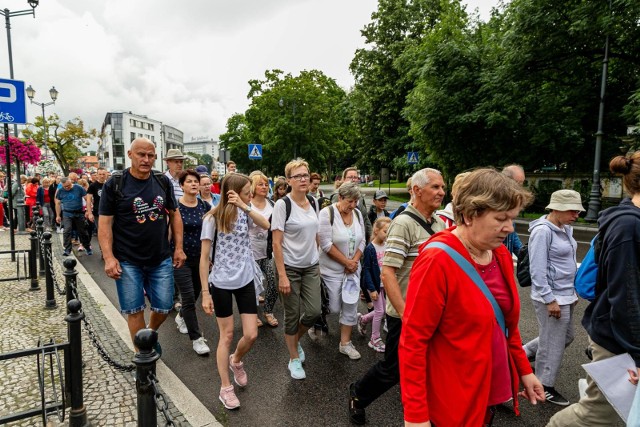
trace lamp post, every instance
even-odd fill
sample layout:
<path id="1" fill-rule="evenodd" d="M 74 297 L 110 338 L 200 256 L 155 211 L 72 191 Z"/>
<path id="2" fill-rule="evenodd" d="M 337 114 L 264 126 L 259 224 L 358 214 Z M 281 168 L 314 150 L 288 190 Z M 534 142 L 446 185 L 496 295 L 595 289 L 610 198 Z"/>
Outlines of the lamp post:
<path id="1" fill-rule="evenodd" d="M 608 69 L 609 47 L 609 35 L 608 32 L 605 41 L 605 48 L 603 60 L 600 100 L 598 120 L 598 126 L 596 134 L 596 141 L 594 163 L 593 179 L 588 206 L 588 211 L 585 217 L 585 221 L 592 222 L 597 221 L 599 212 L 601 207 L 601 187 L 600 176 L 601 154 L 603 131 L 604 105 Z M 612 2 L 609 0 L 609 7 L 611 13 Z"/>
<path id="2" fill-rule="evenodd" d="M 47 124 L 45 114 L 45 107 L 55 104 L 59 92 L 52 86 L 49 92 L 52 102 L 45 103 L 41 103 L 33 100 L 35 96 L 36 91 L 29 85 L 26 89 L 27 96 L 29 97 L 31 103 L 39 106 L 42 108 L 43 130 L 43 143 L 45 150 L 45 158 L 48 159 L 48 139 Z"/>
<path id="3" fill-rule="evenodd" d="M 7 34 L 8 51 L 10 72 L 10 79 L 14 80 L 14 74 L 12 57 L 11 30 L 10 18 L 14 16 L 32 15 L 35 19 L 35 9 L 39 4 L 39 0 L 28 0 L 28 3 L 32 10 L 23 10 L 11 12 L 8 8 L 0 10 L 0 14 L 5 17 L 5 23 Z M 5 130 L 7 173 L 9 177 L 7 189 L 8 191 L 8 204 L 10 229 L 13 230 L 14 223 L 13 220 L 12 191 L 11 172 L 11 165 L 9 143 L 8 126 L 5 124 Z M 10 233 L 10 249 L 15 251 L 15 241 L 13 232 Z M 16 179 L 19 180 L 20 170 L 20 166 L 18 160 L 16 160 Z M 17 124 L 14 124 L 14 135 L 17 139 L 18 133 Z M 12 253 L 12 261 L 15 259 Z"/>
<path id="4" fill-rule="evenodd" d="M 296 107 L 296 103 L 294 100 L 292 103 L 293 127 L 294 125 L 294 131 L 295 129 L 295 123 Z M 293 146 L 294 150 L 294 157 L 292 158 L 296 159 L 297 157 L 297 142 L 294 136 Z M 285 102 L 283 98 L 280 98 L 278 105 L 282 108 L 285 106 Z"/>

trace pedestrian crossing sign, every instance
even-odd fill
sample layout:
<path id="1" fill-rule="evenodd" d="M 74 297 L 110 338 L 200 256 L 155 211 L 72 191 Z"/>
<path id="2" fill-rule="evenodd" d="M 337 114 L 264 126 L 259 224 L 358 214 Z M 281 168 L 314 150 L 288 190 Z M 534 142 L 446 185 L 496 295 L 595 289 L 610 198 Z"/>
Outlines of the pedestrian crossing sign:
<path id="1" fill-rule="evenodd" d="M 252 160 L 262 160 L 262 145 L 260 144 L 250 144 L 248 145 L 248 149 L 249 159 Z"/>
<path id="2" fill-rule="evenodd" d="M 419 158 L 419 153 L 417 152 L 408 152 L 407 156 L 408 164 L 418 164 Z"/>

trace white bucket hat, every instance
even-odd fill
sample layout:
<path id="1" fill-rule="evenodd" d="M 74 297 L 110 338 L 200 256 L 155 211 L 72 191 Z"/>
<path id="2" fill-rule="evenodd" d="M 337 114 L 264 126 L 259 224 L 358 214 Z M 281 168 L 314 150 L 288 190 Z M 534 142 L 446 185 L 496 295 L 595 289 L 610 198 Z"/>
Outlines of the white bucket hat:
<path id="1" fill-rule="evenodd" d="M 572 210 L 584 212 L 585 210 L 582 205 L 581 196 L 577 191 L 565 189 L 563 190 L 559 190 L 551 194 L 550 202 L 545 209 L 549 210 L 564 211 L 568 211 Z"/>

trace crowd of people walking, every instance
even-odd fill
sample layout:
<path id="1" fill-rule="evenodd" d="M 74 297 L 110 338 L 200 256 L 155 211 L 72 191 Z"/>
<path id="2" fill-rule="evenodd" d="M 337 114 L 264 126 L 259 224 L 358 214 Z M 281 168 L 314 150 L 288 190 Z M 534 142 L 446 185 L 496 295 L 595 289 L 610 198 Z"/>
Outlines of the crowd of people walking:
<path id="1" fill-rule="evenodd" d="M 10 185 L 28 207 L 40 206 L 47 227 L 64 232 L 64 256 L 70 255 L 76 238 L 88 256 L 92 254 L 91 234 L 96 231 L 107 275 L 115 280 L 121 312 L 126 315 L 132 339 L 141 328 L 159 329 L 173 308 L 178 312 L 174 320 L 180 333 L 187 335 L 197 356 L 212 352 L 201 330 L 196 308 L 199 300 L 205 314 L 214 317 L 219 331 L 215 351 L 217 372 L 220 380 L 219 399 L 227 410 L 241 407 L 235 387 L 245 387 L 250 380 L 244 359 L 257 339 L 260 326 L 284 328 L 283 352 L 289 355 L 286 366 L 292 380 L 305 380 L 308 361 L 301 338 L 316 340 L 333 327 L 338 338 L 337 351 L 350 360 L 360 360 L 362 350 L 385 354 L 359 379 L 354 378 L 345 394 L 351 423 L 365 424 L 367 407 L 392 387 L 400 383 L 405 426 L 489 426 L 493 421 L 496 406 L 507 404 L 519 415 L 521 398 L 533 404 L 545 402 L 565 407 L 548 422 L 550 426 L 609 426 L 618 416 L 594 381 L 588 377 L 586 395 L 573 405 L 554 387 L 566 348 L 574 340 L 577 258 L 572 226 L 584 210 L 580 194 L 570 189 L 552 193 L 545 216 L 530 222 L 528 246 L 532 302 L 520 302 L 512 257 L 523 246 L 514 230 L 514 219 L 534 198 L 524 186 L 524 169 L 511 164 L 501 172 L 487 167 L 459 174 L 454 181 L 451 203 L 442 209 L 446 189 L 441 172 L 428 168 L 417 171 L 406 184 L 412 199 L 393 213 L 386 210 L 387 193 L 376 190 L 371 207 L 366 207 L 356 168 L 346 168 L 330 196 L 318 189 L 320 178 L 303 159 L 294 159 L 284 168 L 284 176 L 272 181 L 259 170 L 246 175 L 230 167 L 222 180 L 205 167 L 183 170 L 185 158 L 178 149 L 166 152 L 167 173 L 154 171 L 155 144 L 138 137 L 128 153 L 132 167 L 111 174 L 101 167 L 91 176 L 20 177 L 13 183 L 0 172 L 0 191 Z M 640 367 L 640 208 L 640 152 L 612 159 L 610 170 L 623 176 L 624 187 L 630 197 L 601 213 L 596 260 L 598 269 L 595 296 L 582 318 L 594 362 L 627 352 Z M 523 343 L 519 330 L 521 304 L 532 304 L 538 324 L 538 337 Z M 367 346 L 358 349 L 351 338 L 355 334 L 368 335 Z M 327 313 L 336 314 L 338 325 L 327 325 Z M 285 316 L 278 320 L 275 307 L 279 299 Z M 238 316 L 242 328 L 236 335 L 233 316 Z M 144 319 L 147 302 L 152 314 Z"/>

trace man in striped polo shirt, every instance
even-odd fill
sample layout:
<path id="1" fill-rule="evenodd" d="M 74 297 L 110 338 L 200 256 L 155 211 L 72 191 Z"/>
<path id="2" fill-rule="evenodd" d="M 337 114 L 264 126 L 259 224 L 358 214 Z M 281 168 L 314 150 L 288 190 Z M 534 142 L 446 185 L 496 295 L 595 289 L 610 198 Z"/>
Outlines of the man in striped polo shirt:
<path id="1" fill-rule="evenodd" d="M 361 425 L 365 423 L 365 408 L 381 395 L 399 382 L 399 371 L 398 348 L 409 276 L 413 263 L 418 255 L 419 247 L 433 234 L 446 228 L 444 222 L 435 215 L 435 211 L 440 208 L 445 194 L 445 187 L 441 173 L 436 169 L 426 168 L 415 173 L 412 178 L 413 199 L 406 209 L 393 220 L 388 231 L 381 276 L 387 298 L 386 315 L 388 331 L 386 339 L 385 357 L 370 369 L 361 380 L 351 384 L 349 390 L 349 415 L 352 423 Z"/>

